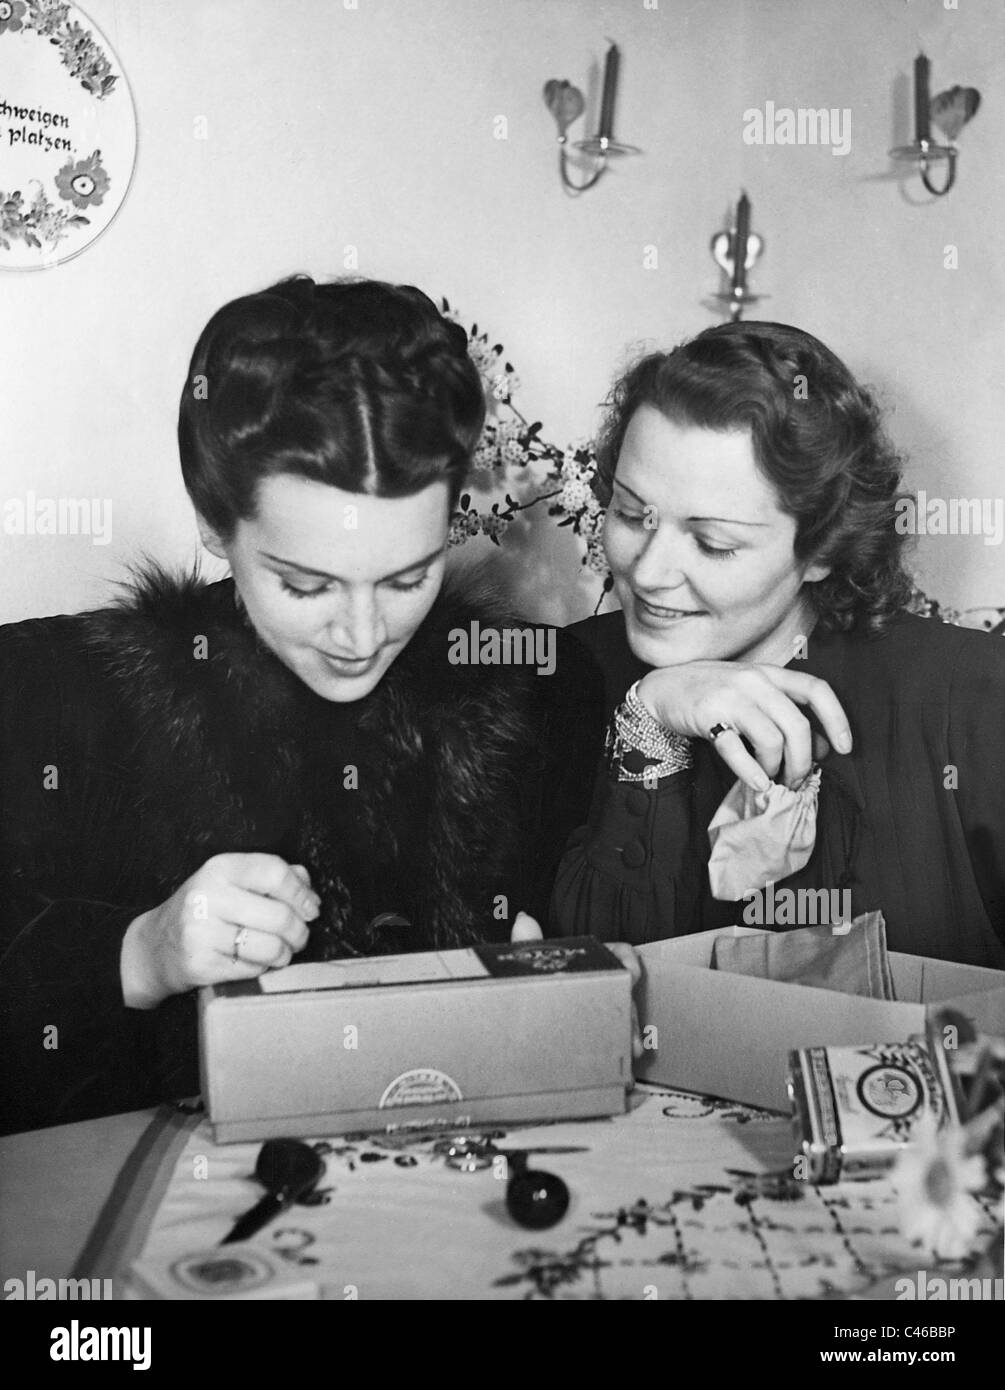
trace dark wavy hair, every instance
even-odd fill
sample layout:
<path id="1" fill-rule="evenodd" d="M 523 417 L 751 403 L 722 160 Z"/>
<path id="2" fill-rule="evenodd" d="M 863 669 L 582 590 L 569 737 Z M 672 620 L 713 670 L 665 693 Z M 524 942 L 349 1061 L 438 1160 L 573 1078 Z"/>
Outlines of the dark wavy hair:
<path id="1" fill-rule="evenodd" d="M 821 622 L 832 628 L 879 633 L 907 602 L 913 586 L 903 564 L 904 536 L 895 531 L 896 503 L 900 493 L 902 462 L 885 434 L 874 398 L 825 345 L 800 329 L 772 322 L 737 322 L 712 327 L 668 353 L 653 353 L 640 360 L 613 386 L 598 444 L 597 497 L 608 506 L 614 474 L 628 423 L 641 404 L 653 406 L 674 423 L 718 430 L 749 430 L 758 467 L 775 488 L 782 508 L 796 520 L 795 555 L 800 562 L 813 561 L 829 565 L 832 572 L 822 581 L 807 585 Z"/>
<path id="2" fill-rule="evenodd" d="M 397 497 L 413 494 L 439 480 L 447 481 L 451 509 L 461 489 L 484 421 L 485 400 L 478 372 L 468 355 L 465 330 L 443 317 L 431 299 L 414 287 L 361 280 L 317 284 L 308 276 L 293 276 L 265 290 L 236 299 L 213 315 L 196 344 L 179 406 L 178 437 L 184 483 L 197 510 L 221 537 L 229 540 L 238 520 L 254 517 L 258 486 L 265 477 L 289 473 L 335 486 L 345 491 Z"/>

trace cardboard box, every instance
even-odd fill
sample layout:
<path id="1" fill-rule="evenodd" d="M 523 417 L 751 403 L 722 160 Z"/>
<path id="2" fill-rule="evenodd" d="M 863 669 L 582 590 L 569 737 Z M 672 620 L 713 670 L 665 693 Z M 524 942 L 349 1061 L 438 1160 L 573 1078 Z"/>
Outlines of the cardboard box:
<path id="1" fill-rule="evenodd" d="M 923 1033 L 933 1005 L 952 1006 L 984 1033 L 1005 1034 L 1005 973 L 890 951 L 889 960 L 897 1003 L 711 970 L 713 943 L 718 936 L 762 935 L 755 928 L 735 927 L 647 944 L 638 950 L 643 975 L 638 994 L 640 1024 L 655 1026 L 655 1049 L 647 1050 L 635 1068 L 638 1078 L 786 1112 L 790 1109 L 786 1088 L 788 1054 L 803 1047 L 901 1042 Z"/>
<path id="2" fill-rule="evenodd" d="M 218 1142 L 379 1130 L 449 1128 L 607 1115 L 624 1111 L 631 1070 L 631 975 L 612 953 L 591 937 L 290 966 L 253 980 L 205 988 L 200 995 L 200 1051 L 203 1095 Z"/>

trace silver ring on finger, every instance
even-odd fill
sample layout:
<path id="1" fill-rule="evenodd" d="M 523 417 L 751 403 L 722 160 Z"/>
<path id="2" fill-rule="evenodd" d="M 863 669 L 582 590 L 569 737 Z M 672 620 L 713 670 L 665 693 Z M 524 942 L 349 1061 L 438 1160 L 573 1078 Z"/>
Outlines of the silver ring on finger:
<path id="1" fill-rule="evenodd" d="M 231 960 L 233 964 L 237 964 L 241 958 L 239 953 L 248 940 L 249 930 L 247 927 L 241 927 L 236 930 L 232 950 Z"/>
<path id="2" fill-rule="evenodd" d="M 711 727 L 708 733 L 707 737 L 710 742 L 714 743 L 721 734 L 728 732 L 735 732 L 735 728 L 731 724 L 724 722 L 718 722 Z"/>

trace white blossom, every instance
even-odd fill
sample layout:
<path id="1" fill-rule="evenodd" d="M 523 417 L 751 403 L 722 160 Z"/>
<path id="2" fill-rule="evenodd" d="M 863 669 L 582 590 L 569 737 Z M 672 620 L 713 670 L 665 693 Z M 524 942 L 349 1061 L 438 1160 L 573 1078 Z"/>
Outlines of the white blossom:
<path id="1" fill-rule="evenodd" d="M 564 511 L 575 514 L 585 507 L 591 495 L 588 484 L 582 481 L 571 481 L 564 484 L 558 499 L 558 503 Z"/>
<path id="2" fill-rule="evenodd" d="M 490 387 L 493 398 L 500 402 L 506 403 L 516 388 L 516 382 L 515 373 L 499 372 L 490 377 Z"/>
<path id="3" fill-rule="evenodd" d="M 891 1178 L 898 1193 L 902 1230 L 906 1238 L 943 1259 L 961 1259 L 971 1253 L 983 1212 L 972 1194 L 981 1190 L 986 1180 L 984 1162 L 978 1155 L 966 1155 L 965 1136 L 960 1127 L 949 1125 L 939 1131 L 929 1114 L 917 1127 L 911 1143 L 901 1153 Z"/>
<path id="4" fill-rule="evenodd" d="M 586 566 L 594 573 L 606 578 L 609 573 L 609 568 L 602 544 L 597 537 L 589 537 L 587 541 Z"/>
<path id="5" fill-rule="evenodd" d="M 492 513 L 481 516 L 481 529 L 485 535 L 498 537 L 504 534 L 511 521 Z"/>

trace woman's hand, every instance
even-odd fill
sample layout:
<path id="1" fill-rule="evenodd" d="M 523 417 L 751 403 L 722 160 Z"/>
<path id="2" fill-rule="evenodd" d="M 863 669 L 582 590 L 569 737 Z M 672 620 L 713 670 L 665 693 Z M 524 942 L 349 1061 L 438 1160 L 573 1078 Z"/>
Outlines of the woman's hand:
<path id="1" fill-rule="evenodd" d="M 641 967 L 633 947 L 625 942 L 605 942 L 606 948 L 615 954 L 631 975 L 633 992 L 641 978 Z M 543 939 L 543 932 L 536 919 L 521 911 L 517 913 L 511 932 L 511 942 L 535 940 Z M 632 1028 L 632 1056 L 637 1059 L 643 1055 L 642 1035 L 636 1005 L 633 997 L 631 1010 Z"/>
<path id="2" fill-rule="evenodd" d="M 167 900 L 134 920 L 125 933 L 120 961 L 124 1002 L 128 1007 L 151 1008 L 167 997 L 203 985 L 256 977 L 266 970 L 287 965 L 294 953 L 302 949 L 308 940 L 308 922 L 317 917 L 321 901 L 311 889 L 306 868 L 289 865 L 278 856 L 259 853 L 230 853 L 212 857 Z"/>
<path id="3" fill-rule="evenodd" d="M 713 740 L 715 749 L 740 780 L 756 791 L 765 791 L 770 780 L 781 780 L 794 787 L 833 746 L 841 753 L 851 752 L 852 738 L 846 715 L 831 687 L 821 679 L 774 665 L 711 661 L 695 661 L 649 672 L 639 683 L 638 695 L 660 724 L 684 736 L 706 738 L 718 723 L 730 726 Z M 813 710 L 827 737 L 815 733 L 800 706 Z M 744 738 L 753 747 L 753 757 L 744 744 Z"/>

